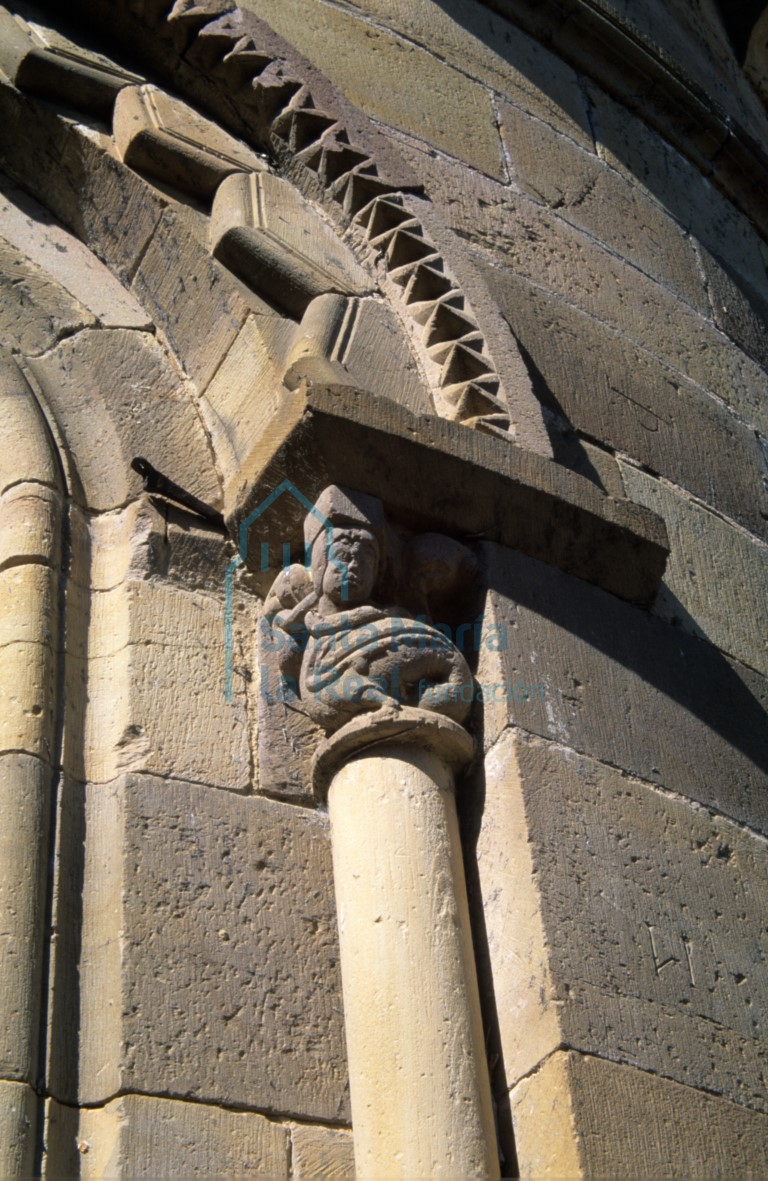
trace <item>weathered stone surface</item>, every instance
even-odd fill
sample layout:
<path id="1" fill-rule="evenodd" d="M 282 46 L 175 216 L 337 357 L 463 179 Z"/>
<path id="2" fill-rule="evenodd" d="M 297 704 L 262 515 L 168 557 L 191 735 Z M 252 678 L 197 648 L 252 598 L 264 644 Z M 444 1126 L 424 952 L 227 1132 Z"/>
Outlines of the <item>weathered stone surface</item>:
<path id="1" fill-rule="evenodd" d="M 594 445 L 583 439 L 573 436 L 573 443 L 578 454 L 574 469 L 593 481 L 612 497 L 628 497 L 621 478 L 621 470 L 618 462 L 609 450 Z M 569 462 L 565 466 L 572 466 Z"/>
<path id="2" fill-rule="evenodd" d="M 542 883 L 536 872 L 532 836 L 526 812 L 526 785 L 522 781 L 518 755 L 519 739 L 508 728 L 486 754 L 482 766 L 469 775 L 467 789 L 458 793 L 464 847 L 471 851 L 468 861 L 468 886 L 474 930 L 484 934 L 477 942 L 478 973 L 483 996 L 493 991 L 496 1029 L 489 1053 L 499 1056 L 490 1078 L 498 1108 L 502 1109 L 509 1086 L 532 1070 L 560 1044 L 562 1030 L 549 965 L 550 956 L 541 903 Z"/>
<path id="3" fill-rule="evenodd" d="M 430 196 L 440 206 L 448 224 L 461 238 L 482 249 L 484 256 L 477 252 L 477 262 L 521 344 L 531 353 L 524 322 L 532 301 L 523 299 L 521 307 L 513 307 L 512 285 L 524 288 L 529 282 L 545 296 L 552 296 L 602 322 L 642 352 L 677 371 L 680 385 L 685 377 L 759 426 L 766 423 L 765 393 L 768 382 L 765 372 L 749 357 L 734 348 L 721 332 L 670 290 L 609 251 L 595 237 L 509 188 L 484 177 L 469 177 L 461 165 L 398 140 L 408 159 L 418 158 Z M 547 319 L 538 314 L 539 333 Z M 752 250 L 761 249 L 753 238 Z M 553 352 L 550 333 L 547 347 Z M 764 276 L 758 291 L 766 286 Z"/>
<path id="4" fill-rule="evenodd" d="M 133 284 L 133 290 L 162 327 L 186 371 L 201 391 L 206 387 L 250 311 L 237 283 L 213 260 L 190 226 L 175 213 L 168 213 L 162 219 L 139 265 Z"/>
<path id="5" fill-rule="evenodd" d="M 382 300 L 353 298 L 347 299 L 341 295 L 327 294 L 319 297 L 310 304 L 296 331 L 283 380 L 289 389 L 295 389 L 304 378 L 324 384 L 342 384 L 346 382 L 359 388 L 373 387 L 377 396 L 399 402 L 415 413 L 435 413 L 426 383 L 421 376 L 414 356 L 404 339 L 402 328 L 393 311 Z"/>
<path id="6" fill-rule="evenodd" d="M 0 648 L 14 642 L 35 643 L 53 646 L 57 643 L 56 627 L 57 621 L 57 576 L 49 566 L 27 562 L 12 566 L 0 571 Z"/>
<path id="7" fill-rule="evenodd" d="M 732 662 L 711 646 L 599 590 L 532 559 L 494 545 L 481 546 L 489 588 L 487 621 L 496 629 L 482 636 L 477 678 L 485 688 L 484 724 L 486 742 L 492 742 L 508 722 L 589 754 L 765 831 L 768 824 L 768 729 L 765 725 L 768 682 L 749 669 Z"/>
<path id="8" fill-rule="evenodd" d="M 0 241 L 0 330 L 7 345 L 27 355 L 39 354 L 52 346 L 61 336 L 70 335 L 79 328 L 95 324 L 95 317 L 14 247 Z"/>
<path id="9" fill-rule="evenodd" d="M 649 278 L 627 270 L 625 265 L 587 240 L 565 243 L 566 225 L 529 225 L 534 241 L 549 241 L 550 249 L 533 248 L 518 219 L 514 242 L 506 242 L 505 270 L 488 266 L 486 276 L 513 328 L 528 351 L 528 335 L 516 330 L 515 322 L 520 314 L 530 314 L 530 306 L 517 315 L 511 309 L 510 289 L 525 279 L 548 290 L 545 295 L 573 304 L 605 325 L 631 348 L 635 348 L 659 368 L 670 368 L 680 386 L 690 381 L 768 433 L 765 405 L 768 379 L 764 371 L 693 310 Z M 511 208 L 497 226 L 501 234 L 509 223 Z"/>
<path id="10" fill-rule="evenodd" d="M 211 215 L 211 245 L 215 257 L 258 293 L 291 314 L 300 316 L 314 298 L 328 291 L 362 295 L 371 292 L 373 284 L 350 250 L 310 204 L 287 181 L 268 173 L 238 172 L 221 183 L 214 199 Z"/>
<path id="11" fill-rule="evenodd" d="M 88 633 L 88 703 L 84 749 L 69 748 L 68 768 L 77 778 L 106 782 L 122 771 L 142 769 L 241 791 L 251 782 L 245 707 L 237 678 L 235 702 L 227 702 L 224 695 L 225 645 L 223 601 L 202 594 L 178 590 L 159 581 L 128 581 L 112 591 L 93 595 Z M 76 676 L 82 663 L 72 660 L 71 676 Z"/>
<path id="12" fill-rule="evenodd" d="M 95 1103 L 121 1088 L 162 1091 L 166 1095 L 295 1114 L 299 1118 L 340 1120 L 347 1117 L 346 1075 L 327 820 L 317 813 L 266 800 L 145 775 L 128 775 L 110 785 L 87 788 L 86 831 L 94 835 L 86 877 L 82 973 L 80 1102 Z M 66 1060 L 59 1060 L 54 1094 L 71 1103 L 73 1075 Z"/>
<path id="13" fill-rule="evenodd" d="M 676 75 L 699 87 L 721 107 L 725 106 L 734 116 L 759 133 L 762 129 L 757 104 L 740 74 L 735 56 L 731 50 L 720 13 L 715 5 L 704 3 L 692 10 L 685 0 L 674 0 L 670 3 L 654 0 L 644 5 L 642 10 L 630 11 L 615 0 L 600 0 L 599 6 L 618 26 L 642 43 L 646 51 L 675 71 Z M 755 116 L 759 119 L 755 128 Z"/>
<path id="14" fill-rule="evenodd" d="M 247 533 L 250 561 L 258 560 L 262 541 L 299 538 L 305 508 L 293 494 L 281 495 L 267 514 L 258 512 L 261 501 L 287 479 L 310 500 L 332 482 L 356 488 L 384 499 L 396 519 L 400 513 L 414 526 L 470 537 L 494 537 L 565 567 L 638 602 L 656 594 L 667 543 L 657 520 L 633 504 L 603 496 L 591 483 L 538 454 L 438 418 L 413 416 L 403 407 L 346 386 L 304 389 L 277 398 L 261 437 L 226 494 L 230 527 L 237 536 L 242 522 L 255 512 Z"/>
<path id="15" fill-rule="evenodd" d="M 164 540 L 164 561 L 159 562 L 155 568 L 158 573 L 162 573 L 178 587 L 220 597 L 224 592 L 226 572 L 233 555 L 231 543 L 219 530 L 169 505 Z"/>
<path id="16" fill-rule="evenodd" d="M 768 290 L 758 291 L 750 282 L 739 275 L 729 262 L 715 256 L 702 246 L 699 253 L 714 320 L 718 327 L 755 359 L 763 369 L 768 369 L 768 347 L 766 343 L 765 324 L 768 317 Z"/>
<path id="17" fill-rule="evenodd" d="M 494 91 L 507 96 L 519 106 L 564 134 L 592 148 L 593 144 L 585 98 L 578 75 L 561 59 L 552 54 L 540 43 L 487 8 L 480 9 L 470 0 L 460 0 L 444 10 L 424 0 L 362 0 L 355 6 L 374 19 L 422 45 L 457 69 L 490 87 Z"/>
<path id="18" fill-rule="evenodd" d="M 166 557 L 166 521 L 162 513 L 163 505 L 156 507 L 148 497 L 142 496 L 119 509 L 94 515 L 88 514 L 76 507 L 71 508 L 69 520 L 71 561 L 68 580 L 89 591 L 107 591 L 113 589 L 129 578 L 143 580 L 154 574 L 164 574 Z"/>
<path id="19" fill-rule="evenodd" d="M 0 493 L 5 493 L 10 489 L 33 483 L 59 489 L 61 481 L 59 469 L 51 442 L 49 428 L 28 382 L 16 362 L 6 354 L 0 353 L 0 405 L 6 437 L 14 440 L 14 446 L 0 450 Z M 38 511 L 41 522 L 49 516 L 42 506 Z M 37 523 L 38 513 L 33 511 L 31 515 Z M 36 541 L 41 540 L 39 533 Z"/>
<path id="20" fill-rule="evenodd" d="M 70 515 L 71 548 L 74 554 L 68 581 L 91 591 L 110 591 L 127 580 L 167 579 L 174 587 L 222 596 L 227 565 L 232 555 L 231 545 L 219 529 L 168 501 L 145 495 L 118 510 L 89 517 L 74 508 Z"/>
<path id="21" fill-rule="evenodd" d="M 326 1178 L 341 1181 L 353 1181 L 355 1175 L 353 1145 L 353 1137 L 349 1132 L 316 1126 L 292 1124 L 291 1129 L 292 1157 L 292 1176 L 303 1181 Z"/>
<path id="22" fill-rule="evenodd" d="M 505 734 L 492 753 L 485 788 L 497 818 L 503 817 L 503 798 L 521 792 L 525 832 L 538 891 L 550 986 L 536 989 L 532 980 L 522 992 L 522 1001 L 538 1011 L 532 1030 L 559 1024 L 561 1043 L 586 1052 L 603 1054 L 761 1110 L 768 1108 L 765 1093 L 765 1016 L 758 1001 L 767 987 L 762 928 L 768 889 L 764 839 L 736 823 L 562 747 Z M 489 941 L 502 977 L 515 984 L 517 956 L 524 960 L 532 945 L 534 969 L 541 956 L 538 934 L 531 945 L 525 919 L 501 925 L 506 913 L 516 914 L 516 884 L 526 867 L 509 862 L 513 879 L 504 882 L 505 906 L 495 901 L 491 910 L 497 943 Z M 530 1023 L 502 1015 L 504 1058 L 510 1083 L 531 1066 L 525 1052 Z M 483 858 L 502 848 L 510 820 L 480 836 Z M 506 933 L 510 941 L 505 947 L 497 937 Z"/>
<path id="23" fill-rule="evenodd" d="M 546 390 L 542 396 L 572 423 L 573 427 L 626 453 L 688 490 L 759 535 L 768 536 L 768 487 L 763 484 L 768 464 L 754 431 L 703 390 L 617 333 L 539 287 L 494 267 L 487 272 L 512 328 L 530 356 Z"/>
<path id="24" fill-rule="evenodd" d="M 13 484 L 0 497 L 0 570 L 26 563 L 35 563 L 57 567 L 60 554 L 59 524 L 62 504 L 58 492 L 42 484 L 22 482 Z"/>
<path id="25" fill-rule="evenodd" d="M 130 166 L 175 187 L 179 190 L 205 199 L 210 198 L 224 178 L 234 172 L 249 169 L 260 170 L 266 167 L 262 159 L 245 145 L 190 107 L 153 86 L 123 88 L 115 104 L 113 127 L 116 144 L 124 161 Z"/>
<path id="26" fill-rule="evenodd" d="M 85 505 L 98 511 L 117 507 L 141 489 L 141 480 L 130 468 L 132 457 L 143 454 L 162 472 L 207 503 L 215 503 L 218 496 L 217 480 L 212 468 L 210 445 L 204 432 L 188 385 L 181 379 L 156 338 L 150 334 L 117 329 L 107 332 L 88 329 L 61 343 L 43 357 L 30 360 L 30 366 L 62 428 L 77 469 Z"/>
<path id="27" fill-rule="evenodd" d="M 77 301 L 91 316 L 82 318 L 85 323 L 93 317 L 106 327 L 147 328 L 151 325 L 147 314 L 134 297 L 86 246 L 65 229 L 52 220 L 48 211 L 14 185 L 6 181 L 0 191 L 0 237 Z"/>
<path id="28" fill-rule="evenodd" d="M 549 49 L 560 53 L 584 73 L 620 97 L 620 101 L 695 162 L 703 176 L 714 175 L 717 184 L 765 231 L 760 194 L 765 187 L 768 164 L 764 149 L 757 146 L 764 136 L 764 116 L 758 112 L 756 123 L 742 105 L 735 120 L 733 116 L 736 95 L 746 98 L 753 114 L 758 108 L 738 74 L 733 52 L 723 44 L 722 13 L 709 0 L 694 9 L 685 4 L 688 28 L 681 41 L 695 41 L 701 29 L 700 13 L 705 6 L 705 20 L 719 27 L 719 44 L 712 46 L 703 80 L 692 83 L 684 67 L 681 71 L 677 53 L 668 56 L 651 40 L 637 35 L 629 20 L 625 26 L 626 12 L 601 11 L 601 4 L 582 11 L 577 22 L 567 4 L 554 0 L 541 22 L 541 6 L 515 3 L 513 20 L 537 37 L 546 39 Z M 726 61 L 731 76 L 723 106 L 711 99 L 711 63 L 718 59 Z M 508 11 L 509 0 L 488 0 L 494 8 Z M 668 5 L 656 15 L 666 26 Z M 595 45 L 600 44 L 600 54 L 595 54 Z M 739 123 L 746 112 L 747 123 Z"/>
<path id="29" fill-rule="evenodd" d="M 52 758 L 55 723 L 55 658 L 50 644 L 20 641 L 9 643 L 0 649 L 0 751 L 24 752 L 48 761 Z"/>
<path id="30" fill-rule="evenodd" d="M 26 1084 L 0 1081 L 0 1169 L 3 1176 L 9 1178 L 29 1178 L 34 1170 L 37 1097 L 32 1089 Z"/>
<path id="31" fill-rule="evenodd" d="M 622 476 L 627 494 L 636 503 L 644 504 L 665 519 L 670 540 L 670 556 L 654 611 L 692 634 L 708 640 L 722 650 L 768 677 L 768 547 L 658 480 L 622 461 Z"/>
<path id="32" fill-rule="evenodd" d="M 201 411 L 225 479 L 235 479 L 245 458 L 279 403 L 279 393 L 282 387 L 282 374 L 296 328 L 293 321 L 274 315 L 257 315 L 248 317 L 234 338 L 200 401 Z"/>
<path id="33" fill-rule="evenodd" d="M 230 1111 L 219 1108 L 144 1095 L 124 1095 L 100 1108 L 77 1110 L 50 1101 L 47 1114 L 45 1177 L 77 1176 L 84 1181 L 116 1181 L 121 1178 L 141 1178 L 228 1177 L 288 1179 L 288 1129 L 255 1113 Z"/>
<path id="34" fill-rule="evenodd" d="M 515 1134 L 515 1148 L 520 1178 L 579 1178 L 586 1175 L 583 1165 L 583 1147 L 573 1110 L 574 1102 L 567 1066 L 570 1054 L 554 1053 L 532 1074 L 517 1085 L 511 1092 L 510 1105 Z M 621 1162 L 613 1161 L 612 1174 L 619 1175 Z"/>
<path id="35" fill-rule="evenodd" d="M 33 194 L 82 241 L 87 241 L 94 252 L 104 259 L 121 279 L 129 279 L 170 198 L 158 192 L 109 154 L 108 139 L 59 117 L 48 106 L 30 101 L 0 80 L 0 118 L 6 131 L 0 151 L 0 162 L 5 171 Z M 50 184 L 50 166 L 55 168 L 56 184 Z M 51 161 L 52 165 L 41 167 L 41 161 Z"/>
<path id="36" fill-rule="evenodd" d="M 41 981 L 45 911 L 45 882 L 48 857 L 48 837 L 51 802 L 51 769 L 44 762 L 23 754 L 0 755 L 0 800 L 4 822 L 0 832 L 0 921 L 2 933 L 2 957 L 0 967 L 0 1077 L 36 1083 L 37 1079 L 37 1051 L 40 1020 Z"/>
<path id="37" fill-rule="evenodd" d="M 765 268 L 768 261 L 768 249 L 758 233 L 748 220 L 721 191 L 687 159 L 649 128 L 643 120 L 592 84 L 586 84 L 598 155 L 627 177 L 630 183 L 644 185 L 685 229 L 689 231 L 714 254 L 720 256 L 726 250 L 729 264 L 764 296 L 768 295 L 768 282 Z"/>
<path id="38" fill-rule="evenodd" d="M 0 42 L 2 46 L 0 65 L 7 76 L 20 89 L 51 99 L 63 100 L 68 105 L 101 115 L 108 115 L 115 97 L 121 87 L 140 80 L 138 76 L 125 71 L 103 56 L 86 50 L 64 37 L 57 31 L 4 11 L 0 15 Z"/>
<path id="39" fill-rule="evenodd" d="M 556 211 L 561 218 L 588 233 L 613 251 L 668 288 L 701 313 L 709 313 L 709 303 L 694 249 L 689 239 L 671 217 L 636 184 L 632 184 L 595 156 L 518 107 L 502 102 L 499 107 L 500 123 L 514 178 L 527 193 Z"/>
<path id="40" fill-rule="evenodd" d="M 443 151 L 458 157 L 492 176 L 502 176 L 501 148 L 492 108 L 490 92 L 417 45 L 343 11 L 309 0 L 289 8 L 275 0 L 247 4 L 311 61 L 352 101 L 376 119 L 416 134 Z M 364 53 L 365 71 L 360 71 L 360 59 Z"/>
<path id="41" fill-rule="evenodd" d="M 520 1177 L 570 1176 L 657 1177 L 749 1175 L 765 1157 L 768 1140 L 768 1121 L 765 1116 L 664 1078 L 592 1057 L 571 1053 L 557 1053 L 542 1066 L 541 1070 L 519 1084 L 512 1094 Z"/>

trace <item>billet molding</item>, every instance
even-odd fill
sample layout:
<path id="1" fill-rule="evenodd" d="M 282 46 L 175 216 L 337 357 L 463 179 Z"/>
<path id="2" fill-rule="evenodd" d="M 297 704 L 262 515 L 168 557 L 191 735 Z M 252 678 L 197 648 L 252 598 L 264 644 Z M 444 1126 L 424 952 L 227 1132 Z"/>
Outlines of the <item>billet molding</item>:
<path id="1" fill-rule="evenodd" d="M 203 201 L 210 199 L 229 176 L 245 169 L 254 174 L 268 167 L 264 161 L 235 138 L 198 114 L 195 110 L 154 86 L 153 85 L 124 86 L 116 97 L 112 123 L 115 142 L 123 162 L 141 175 L 154 176 Z"/>
<path id="2" fill-rule="evenodd" d="M 176 354 L 200 388 L 205 421 L 223 467 L 225 516 L 232 537 L 273 475 L 272 489 L 284 478 L 303 480 L 309 495 L 331 481 L 356 486 L 395 504 L 423 510 L 424 527 L 497 540 L 582 577 L 625 599 L 647 605 L 656 594 L 667 553 L 667 539 L 660 521 L 629 502 L 604 495 L 589 482 L 550 460 L 550 451 L 527 440 L 521 446 L 472 400 L 484 396 L 493 404 L 495 368 L 486 360 L 485 343 L 443 258 L 423 229 L 415 197 L 402 189 L 371 193 L 347 226 L 346 247 L 355 233 L 390 265 L 384 280 L 402 290 L 414 325 L 425 338 L 429 365 L 439 369 L 443 387 L 454 400 L 452 412 L 440 416 L 411 396 L 411 411 L 389 397 L 366 393 L 368 375 L 345 373 L 348 342 L 358 333 L 375 335 L 375 313 L 390 309 L 390 299 L 328 294 L 313 296 L 300 320 L 271 318 L 284 326 L 279 364 L 258 408 L 258 431 L 239 441 L 237 452 L 217 418 L 219 402 L 210 400 L 211 375 L 222 373 L 224 356 L 246 356 L 260 316 L 250 316 L 241 299 L 234 314 L 243 317 L 233 333 L 230 298 L 238 299 L 235 278 L 212 259 L 208 239 L 211 220 L 199 204 L 194 216 L 172 196 L 147 186 L 107 145 L 46 105 L 39 108 L 40 149 L 61 154 L 64 144 L 81 139 L 88 157 L 109 160 L 109 172 L 130 180 L 133 201 L 146 200 L 158 219 L 144 246 L 116 243 L 118 263 L 131 276 L 141 299 L 146 292 L 146 261 L 160 275 L 157 293 L 150 286 L 147 297 L 162 325 L 169 319 L 172 333 L 181 312 L 175 302 L 168 310 L 162 301 L 183 290 L 188 317 L 193 303 L 181 277 L 164 287 L 163 252 L 182 248 L 194 272 L 219 293 L 227 336 L 216 355 L 201 354 L 201 345 L 213 337 L 212 326 L 186 324 Z M 9 117 L 20 120 L 39 115 L 34 102 L 5 85 Z M 298 187 L 295 173 L 285 180 L 266 170 L 261 159 L 257 170 L 229 175 L 224 185 L 252 176 Z M 25 165 L 24 181 L 45 201 L 45 179 Z M 114 207 L 99 249 L 111 259 Z M 422 463 L 436 464 L 436 487 L 425 488 Z M 381 461 L 378 473 L 363 460 L 373 446 Z M 76 231 L 81 187 L 69 223 Z M 285 471 L 284 456 L 294 455 L 294 469 Z M 361 173 L 359 184 L 384 183 Z M 316 199 L 306 206 L 322 219 Z M 402 318 L 392 315 L 402 341 Z M 338 394 L 321 393 L 326 386 L 339 386 Z M 304 461 L 316 453 L 316 471 Z M 201 31 L 210 33 L 210 10 Z M 317 384 L 308 394 L 304 379 Z M 343 193 L 356 192 L 351 179 Z M 466 422 L 485 429 L 465 430 Z"/>
<path id="3" fill-rule="evenodd" d="M 265 153 L 306 198 L 321 202 L 340 234 L 367 269 L 377 273 L 389 301 L 395 305 L 419 351 L 438 415 L 485 432 L 514 438 L 514 411 L 505 392 L 502 377 L 469 299 L 452 271 L 449 261 L 407 203 L 407 194 L 421 190 L 417 180 L 393 155 L 392 147 L 375 142 L 385 159 L 379 161 L 345 117 L 347 104 L 324 80 L 313 77 L 308 82 L 293 71 L 278 49 L 289 49 L 256 18 L 226 0 L 124 0 L 120 3 L 88 5 L 88 19 L 105 22 L 108 35 L 120 21 L 132 31 L 141 55 L 188 98 L 204 107 L 213 119 L 244 139 L 254 153 Z M 165 166 L 167 183 L 179 186 L 178 156 L 184 139 L 164 125 L 158 107 L 172 111 L 182 104 L 155 86 L 118 98 L 114 131 L 127 165 L 159 175 Z M 226 177 L 231 162 L 190 142 L 192 195 L 216 199 L 216 176 Z M 76 91 L 64 76 L 54 75 L 47 97 L 76 103 Z M 132 137 L 124 130 L 124 108 L 142 106 L 144 115 Z M 90 71 L 99 71 L 102 58 L 74 48 L 72 62 L 80 55 Z M 209 96 L 195 91 L 200 80 L 220 93 L 212 111 Z M 551 453 L 543 423 L 535 441 L 539 451 Z M 143 80 L 128 74 L 112 95 Z M 22 70 L 9 75 L 20 90 L 27 92 Z M 541 418 L 532 392 L 528 390 L 531 406 Z M 319 85 L 325 94 L 315 97 Z"/>

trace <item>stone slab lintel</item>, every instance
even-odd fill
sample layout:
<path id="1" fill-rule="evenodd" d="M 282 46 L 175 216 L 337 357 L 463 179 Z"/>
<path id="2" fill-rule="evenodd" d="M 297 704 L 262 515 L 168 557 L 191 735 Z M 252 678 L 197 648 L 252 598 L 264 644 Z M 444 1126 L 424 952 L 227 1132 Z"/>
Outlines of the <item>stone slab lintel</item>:
<path id="1" fill-rule="evenodd" d="M 416 527 L 448 532 L 464 539 L 493 540 L 551 564 L 629 601 L 648 604 L 657 593 L 669 550 L 663 519 L 639 505 L 603 494 L 587 480 L 534 452 L 435 417 L 414 415 L 399 405 L 350 386 L 306 387 L 278 395 L 258 442 L 225 493 L 227 525 L 238 541 L 242 525 L 247 530 L 246 563 L 258 563 L 263 542 L 301 538 L 301 524 L 308 504 L 331 482 L 353 487 L 382 498 L 394 520 L 400 516 Z M 285 491 L 265 510 L 261 503 L 286 481 Z"/>

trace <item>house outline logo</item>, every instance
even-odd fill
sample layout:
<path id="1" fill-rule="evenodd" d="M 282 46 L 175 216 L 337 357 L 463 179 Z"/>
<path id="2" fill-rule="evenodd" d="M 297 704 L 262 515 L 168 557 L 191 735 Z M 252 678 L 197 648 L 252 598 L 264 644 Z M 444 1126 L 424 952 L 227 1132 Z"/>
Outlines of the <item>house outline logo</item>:
<path id="1" fill-rule="evenodd" d="M 348 594 L 348 567 L 343 561 L 335 557 L 333 550 L 333 523 L 296 486 L 290 479 L 286 478 L 256 506 L 240 524 L 238 553 L 229 561 L 225 574 L 225 626 L 224 630 L 225 666 L 225 701 L 233 702 L 234 603 L 234 584 L 236 571 L 244 564 L 248 556 L 248 534 L 252 525 L 285 494 L 291 494 L 305 510 L 319 521 L 326 537 L 326 557 L 341 573 L 341 598 L 346 601 Z M 269 569 L 269 543 L 262 543 L 260 565 L 262 573 Z M 282 570 L 291 564 L 289 541 L 282 541 Z M 311 563 L 311 547 L 304 546 L 304 565 L 309 567 Z"/>

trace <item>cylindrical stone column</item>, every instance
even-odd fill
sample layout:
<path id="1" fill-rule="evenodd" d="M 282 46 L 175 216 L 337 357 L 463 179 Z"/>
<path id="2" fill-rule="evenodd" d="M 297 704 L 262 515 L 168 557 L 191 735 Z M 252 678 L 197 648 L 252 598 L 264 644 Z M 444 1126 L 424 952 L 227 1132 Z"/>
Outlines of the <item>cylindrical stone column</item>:
<path id="1" fill-rule="evenodd" d="M 473 742 L 456 723 L 422 715 L 404 726 L 360 718 L 352 725 L 329 740 L 319 759 L 328 789 L 357 1177 L 369 1181 L 382 1178 L 498 1178 L 497 1147 L 454 794 L 454 766 L 470 757 Z"/>
<path id="2" fill-rule="evenodd" d="M 35 1090 L 41 1071 L 39 1039 L 44 978 L 44 949 L 46 934 L 46 880 L 56 762 L 56 668 L 58 641 L 58 582 L 62 506 L 58 465 L 45 421 L 26 380 L 13 359 L 0 351 L 0 413 L 8 441 L 0 456 L 0 598 L 6 609 L 0 612 L 0 802 L 3 820 L 0 836 L 0 1161 L 0 1177 L 30 1177 L 34 1168 L 38 1101 Z"/>

